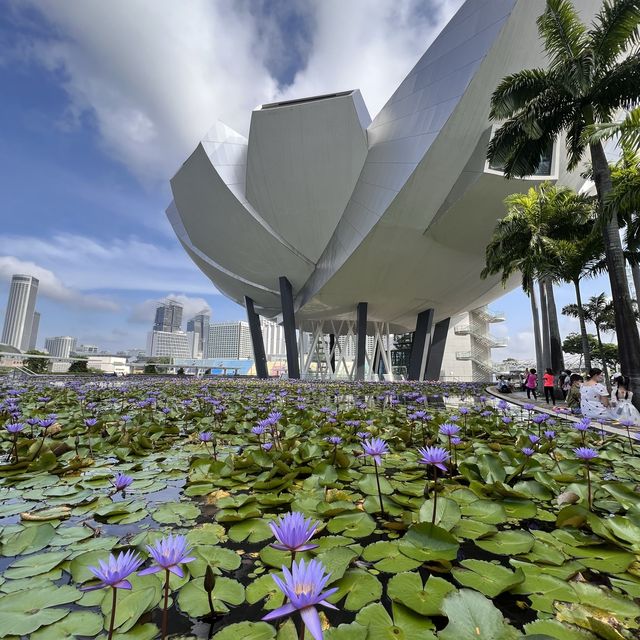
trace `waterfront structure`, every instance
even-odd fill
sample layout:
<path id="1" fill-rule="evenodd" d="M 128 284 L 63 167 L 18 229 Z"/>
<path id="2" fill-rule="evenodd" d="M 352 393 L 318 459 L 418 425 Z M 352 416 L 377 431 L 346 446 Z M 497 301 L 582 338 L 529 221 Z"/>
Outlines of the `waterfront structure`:
<path id="1" fill-rule="evenodd" d="M 88 369 L 97 370 L 107 374 L 128 375 L 131 369 L 127 362 L 126 357 L 114 355 L 90 355 L 87 360 L 87 365 Z"/>
<path id="2" fill-rule="evenodd" d="M 523 179 L 505 181 L 501 168 L 486 162 L 486 151 L 495 127 L 489 120 L 490 95 L 504 76 L 522 69 L 547 66 L 537 34 L 536 20 L 546 7 L 543 0 L 467 0 L 372 121 L 358 89 L 264 105 L 252 112 L 249 139 L 217 122 L 171 180 L 173 200 L 166 213 L 185 251 L 223 294 L 246 307 L 259 377 L 267 376 L 266 357 L 259 327 L 259 315 L 284 324 L 288 374 L 293 379 L 313 372 L 309 352 L 303 352 L 300 335 L 308 332 L 311 355 L 317 343 L 330 345 L 324 355 L 329 375 L 338 375 L 338 336 L 355 336 L 355 367 L 346 375 L 359 379 L 378 371 L 366 348 L 367 336 L 372 336 L 386 372 L 390 370 L 390 333 L 415 332 L 408 369 L 409 379 L 438 378 L 452 317 L 484 305 L 505 293 L 498 275 L 481 280 L 487 246 L 507 195 L 550 181 L 576 188 L 583 183 L 579 170 L 569 174 L 563 140 L 542 154 L 536 172 Z M 587 22 L 601 6 L 601 0 L 581 0 L 579 8 Z"/>
<path id="3" fill-rule="evenodd" d="M 193 332 L 169 331 L 161 331 L 153 330 L 148 333 L 146 353 L 150 357 L 190 358 L 194 357 L 194 351 L 197 346 L 197 334 Z"/>
<path id="4" fill-rule="evenodd" d="M 237 322 L 219 322 L 210 324 L 208 336 L 206 358 L 211 359 L 253 359 L 253 354 L 252 343 L 250 331 L 248 322 L 239 321 Z"/>
<path id="5" fill-rule="evenodd" d="M 34 311 L 28 349 L 33 350 L 36 348 L 39 325 L 41 316 L 39 312 Z"/>
<path id="6" fill-rule="evenodd" d="M 197 333 L 198 337 L 196 353 L 195 357 L 202 358 L 206 352 L 206 343 L 208 338 L 208 334 L 210 321 L 210 313 L 208 310 L 204 309 L 187 322 L 187 331 Z"/>
<path id="7" fill-rule="evenodd" d="M 153 330 L 163 332 L 176 332 L 181 331 L 183 311 L 183 306 L 175 300 L 168 299 L 157 305 Z"/>
<path id="8" fill-rule="evenodd" d="M 469 311 L 454 319 L 447 335 L 445 349 L 441 369 L 438 373 L 440 379 L 452 381 L 479 382 L 493 379 L 500 369 L 493 364 L 492 349 L 507 347 L 507 341 L 493 336 L 490 331 L 491 324 L 504 322 L 504 314 L 491 312 L 486 306 Z"/>
<path id="9" fill-rule="evenodd" d="M 45 349 L 50 356 L 57 358 L 69 358 L 72 352 L 74 352 L 77 340 L 76 338 L 69 336 L 58 336 L 45 339 Z"/>
<path id="10" fill-rule="evenodd" d="M 12 276 L 1 342 L 26 352 L 30 347 L 37 294 L 39 283 L 38 279 L 32 276 L 21 274 L 16 274 Z"/>

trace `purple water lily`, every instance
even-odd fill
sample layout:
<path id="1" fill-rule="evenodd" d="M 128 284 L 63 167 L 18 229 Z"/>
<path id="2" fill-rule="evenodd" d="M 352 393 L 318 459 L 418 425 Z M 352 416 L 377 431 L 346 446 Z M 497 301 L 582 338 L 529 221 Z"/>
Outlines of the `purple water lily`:
<path id="1" fill-rule="evenodd" d="M 268 452 L 269 451 L 273 448 L 273 443 L 271 442 L 266 442 L 261 445 L 261 447 L 263 450 Z"/>
<path id="2" fill-rule="evenodd" d="M 117 589 L 125 589 L 129 590 L 133 587 L 127 578 L 139 568 L 143 561 L 137 552 L 130 550 L 126 552 L 121 552 L 116 556 L 110 553 L 107 561 L 99 560 L 99 567 L 88 566 L 89 570 L 101 581 L 96 585 L 81 587 L 81 591 L 91 591 L 107 587 L 111 588 L 113 593 L 111 615 L 108 636 L 108 640 L 112 640 L 116 612 L 117 594 Z"/>
<path id="3" fill-rule="evenodd" d="M 446 435 L 450 437 L 455 435 L 460 432 L 460 427 L 454 424 L 449 423 L 445 423 L 439 427 L 439 431 L 441 434 Z"/>
<path id="4" fill-rule="evenodd" d="M 8 432 L 12 434 L 16 434 L 22 432 L 26 426 L 22 423 L 10 423 L 5 426 L 5 427 Z"/>
<path id="5" fill-rule="evenodd" d="M 203 443 L 207 443 L 210 442 L 213 438 L 213 434 L 208 431 L 204 431 L 206 432 L 200 432 L 198 438 L 199 436 L 199 440 Z"/>
<path id="6" fill-rule="evenodd" d="M 134 478 L 121 473 L 117 473 L 111 481 L 110 481 L 114 488 L 114 493 L 119 491 L 123 491 L 132 484 Z"/>
<path id="7" fill-rule="evenodd" d="M 382 463 L 382 456 L 389 452 L 388 444 L 382 438 L 372 437 L 374 438 L 367 439 L 362 442 L 363 452 L 360 457 L 367 456 L 371 456 L 376 464 L 379 465 Z"/>
<path id="8" fill-rule="evenodd" d="M 269 524 L 273 534 L 277 542 L 270 545 L 276 549 L 291 552 L 293 559 L 297 552 L 306 551 L 317 547 L 319 545 L 308 542 L 315 533 L 320 522 L 314 522 L 309 518 L 305 519 L 301 513 L 297 512 L 288 513 Z"/>
<path id="9" fill-rule="evenodd" d="M 90 427 L 92 427 L 96 425 L 98 421 L 96 418 L 87 418 L 89 419 L 85 419 L 84 422 L 85 426 Z"/>
<path id="10" fill-rule="evenodd" d="M 339 436 L 331 436 L 324 439 L 331 444 L 336 445 L 341 444 L 343 439 Z"/>
<path id="11" fill-rule="evenodd" d="M 315 640 L 323 640 L 322 626 L 316 606 L 322 605 L 336 610 L 335 606 L 327 602 L 326 598 L 334 593 L 339 589 L 335 588 L 324 590 L 331 574 L 325 574 L 325 568 L 319 560 L 311 560 L 307 565 L 303 559 L 298 563 L 293 563 L 291 573 L 286 567 L 282 567 L 284 581 L 275 575 L 271 575 L 278 588 L 288 597 L 289 602 L 264 616 L 261 620 L 271 620 L 286 616 L 298 611 L 305 625 Z"/>
<path id="12" fill-rule="evenodd" d="M 525 456 L 530 457 L 535 454 L 535 450 L 529 447 L 523 447 L 521 450 L 521 451 Z"/>
<path id="13" fill-rule="evenodd" d="M 447 471 L 445 464 L 449 459 L 449 454 L 444 448 L 436 446 L 430 446 L 426 447 L 418 448 L 418 453 L 420 454 L 419 463 L 427 465 L 432 465 L 444 471 Z"/>
<path id="14" fill-rule="evenodd" d="M 165 573 L 164 590 L 164 605 L 162 623 L 162 640 L 166 637 L 169 588 L 169 584 L 170 572 L 181 578 L 185 576 L 181 564 L 185 564 L 196 559 L 189 556 L 190 550 L 185 536 L 179 535 L 169 535 L 157 541 L 152 545 L 147 545 L 147 549 L 156 563 L 141 571 L 137 574 L 141 576 L 164 571 Z"/>

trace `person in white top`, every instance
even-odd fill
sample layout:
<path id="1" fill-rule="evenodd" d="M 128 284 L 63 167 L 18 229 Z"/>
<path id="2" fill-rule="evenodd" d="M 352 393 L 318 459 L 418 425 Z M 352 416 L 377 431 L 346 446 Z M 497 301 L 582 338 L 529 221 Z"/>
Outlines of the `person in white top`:
<path id="1" fill-rule="evenodd" d="M 617 384 L 611 394 L 611 405 L 615 420 L 622 421 L 629 421 L 636 425 L 640 425 L 640 413 L 632 404 L 633 393 L 630 389 L 630 381 L 629 377 L 622 375 L 617 375 L 616 380 Z"/>
<path id="2" fill-rule="evenodd" d="M 602 370 L 597 368 L 592 368 L 589 372 L 587 381 L 583 383 L 580 390 L 581 398 L 581 411 L 583 416 L 599 420 L 606 420 L 615 419 L 611 410 L 609 394 L 606 387 L 602 382 L 603 378 Z"/>

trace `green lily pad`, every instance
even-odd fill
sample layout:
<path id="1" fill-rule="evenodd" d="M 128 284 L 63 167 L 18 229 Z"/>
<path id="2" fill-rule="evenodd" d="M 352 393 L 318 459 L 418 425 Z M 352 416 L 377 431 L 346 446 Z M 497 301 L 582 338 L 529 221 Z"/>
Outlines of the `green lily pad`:
<path id="1" fill-rule="evenodd" d="M 178 594 L 178 605 L 182 611 L 193 617 L 201 617 L 210 613 L 210 609 L 207 594 L 204 588 L 204 578 L 196 578 L 185 585 Z M 243 603 L 245 598 L 245 589 L 238 581 L 223 577 L 217 577 L 214 588 L 211 595 L 214 611 L 218 613 L 226 613 L 230 610 L 227 605 L 237 606 Z"/>
<path id="2" fill-rule="evenodd" d="M 378 490 L 376 482 L 376 477 L 375 473 L 367 473 L 369 474 L 364 474 L 357 484 L 359 490 L 368 495 L 378 495 Z M 391 483 L 383 476 L 379 474 L 380 490 L 382 494 L 389 495 L 395 492 Z"/>
<path id="3" fill-rule="evenodd" d="M 461 505 L 461 512 L 464 517 L 485 523 L 494 525 L 503 523 L 507 521 L 508 516 L 503 506 L 499 503 L 488 500 L 481 500 L 476 497 L 476 501 Z"/>
<path id="4" fill-rule="evenodd" d="M 249 604 L 255 604 L 264 598 L 266 599 L 263 606 L 265 610 L 272 610 L 277 608 L 283 604 L 284 600 L 284 594 L 276 584 L 272 577 L 272 574 L 266 574 L 252 581 L 246 588 L 246 599 Z"/>
<path id="5" fill-rule="evenodd" d="M 276 636 L 276 630 L 269 624 L 262 622 L 243 622 L 229 625 L 213 636 L 213 640 L 270 640 Z"/>
<path id="6" fill-rule="evenodd" d="M 97 636 L 103 629 L 104 620 L 102 616 L 92 612 L 86 611 L 73 611 L 61 620 L 37 631 L 31 634 L 30 640 L 73 640 L 79 636 Z"/>
<path id="7" fill-rule="evenodd" d="M 238 568 L 241 563 L 241 556 L 234 551 L 223 547 L 210 545 L 203 545 L 194 547 L 191 555 L 196 559 L 187 565 L 191 575 L 195 577 L 200 577 L 204 576 L 207 566 L 211 566 L 215 573 L 219 573 L 222 571 L 232 571 Z"/>
<path id="8" fill-rule="evenodd" d="M 498 564 L 474 559 L 468 559 L 461 562 L 462 567 L 453 567 L 452 572 L 455 579 L 463 586 L 473 588 L 485 595 L 493 598 L 523 582 L 525 578 L 524 574 L 521 570 L 512 571 Z"/>
<path id="9" fill-rule="evenodd" d="M 559 640 L 598 640 L 598 637 L 592 633 L 570 624 L 566 624 L 557 620 L 537 620 L 532 623 L 525 625 L 524 629 L 528 633 L 544 634 L 549 637 Z"/>
<path id="10" fill-rule="evenodd" d="M 246 541 L 250 543 L 255 543 L 263 541 L 273 537 L 273 534 L 269 526 L 269 522 L 263 519 L 249 519 L 241 522 L 237 523 L 230 527 L 228 534 L 230 539 L 236 542 Z"/>
<path id="11" fill-rule="evenodd" d="M 505 530 L 497 533 L 490 537 L 474 541 L 477 546 L 484 550 L 497 555 L 515 555 L 529 552 L 534 545 L 535 539 L 531 534 L 525 531 L 517 530 Z"/>
<path id="12" fill-rule="evenodd" d="M 356 513 L 349 513 L 341 514 L 332 518 L 327 525 L 327 530 L 332 534 L 343 533 L 347 536 L 358 538 L 369 536 L 375 530 L 376 526 L 375 520 L 368 513 L 358 512 Z"/>
<path id="13" fill-rule="evenodd" d="M 12 579 L 25 578 L 34 576 L 49 572 L 60 564 L 70 555 L 70 551 L 59 551 L 53 552 L 37 554 L 20 558 L 11 564 L 11 565 L 4 573 L 4 577 Z"/>
<path id="14" fill-rule="evenodd" d="M 47 546 L 54 537 L 56 533 L 55 528 L 49 523 L 43 523 L 22 528 L 18 531 L 3 538 L 2 551 L 2 555 L 7 556 L 14 556 L 33 553 L 41 550 Z"/>
<path id="15" fill-rule="evenodd" d="M 55 589 L 43 587 L 28 590 L 28 597 L 24 597 L 26 592 L 20 591 L 0 597 L 0 637 L 29 635 L 41 627 L 52 624 L 61 620 L 69 614 L 69 609 L 59 607 L 79 600 L 82 595 L 78 590 L 68 585 L 64 585 Z"/>
<path id="16" fill-rule="evenodd" d="M 156 604 L 157 598 L 157 591 L 153 586 L 142 588 L 133 588 L 130 590 L 118 590 L 114 628 L 118 628 L 120 632 L 125 632 L 132 628 L 143 614 L 151 609 Z M 112 599 L 109 592 L 102 601 L 102 611 L 106 620 L 110 619 L 112 603 Z"/>
<path id="17" fill-rule="evenodd" d="M 393 600 L 424 616 L 442 615 L 441 607 L 445 596 L 449 593 L 456 590 L 454 585 L 442 578 L 431 575 L 424 586 L 419 574 L 414 572 L 399 573 L 392 577 L 388 584 L 387 592 L 389 597 Z"/>
<path id="18" fill-rule="evenodd" d="M 409 556 L 404 553 L 404 548 L 401 548 L 397 541 L 379 541 L 365 547 L 361 557 L 368 562 L 375 562 L 374 566 L 377 570 L 389 573 L 396 573 L 417 568 L 423 563 L 423 559 L 416 559 Z"/>
<path id="19" fill-rule="evenodd" d="M 382 594 L 382 585 L 378 579 L 368 572 L 361 569 L 349 569 L 339 581 L 332 586 L 337 587 L 338 591 L 329 597 L 329 601 L 333 603 L 337 603 L 345 599 L 341 607 L 350 611 L 359 611 L 366 605 L 380 598 Z"/>
<path id="20" fill-rule="evenodd" d="M 351 563 L 359 554 L 352 549 L 347 547 L 339 547 L 322 552 L 317 555 L 316 559 L 322 562 L 325 568 L 326 572 L 330 574 L 330 584 L 343 577 L 345 572 Z"/>
<path id="21" fill-rule="evenodd" d="M 442 607 L 444 614 L 449 618 L 449 623 L 438 635 L 439 640 L 517 640 L 521 636 L 517 630 L 506 623 L 502 615 L 492 602 L 476 591 L 465 589 L 450 594 L 444 599 Z"/>
<path id="22" fill-rule="evenodd" d="M 215 523 L 204 523 L 193 528 L 186 534 L 186 538 L 191 546 L 206 545 L 214 545 L 226 539 L 225 529 L 222 525 Z"/>
<path id="23" fill-rule="evenodd" d="M 452 536 L 448 531 L 440 527 L 433 525 L 430 522 L 415 524 L 411 526 L 400 543 L 400 548 L 403 554 L 415 559 L 423 562 L 433 560 L 452 560 L 456 558 L 459 546 L 457 539 Z"/>
<path id="24" fill-rule="evenodd" d="M 174 524 L 183 525 L 196 519 L 200 514 L 200 510 L 195 504 L 189 503 L 165 503 L 153 510 L 151 514 L 154 520 L 159 523 L 164 524 Z"/>
<path id="25" fill-rule="evenodd" d="M 461 511 L 458 503 L 451 499 L 442 497 L 437 500 L 436 507 L 435 524 L 448 531 L 458 524 L 461 519 Z M 419 522 L 431 522 L 433 514 L 433 500 L 429 499 L 421 506 L 418 518 Z"/>
<path id="26" fill-rule="evenodd" d="M 387 612 L 383 605 L 379 603 L 369 604 L 356 615 L 356 623 L 368 629 L 367 640 L 437 640 L 433 630 L 433 623 L 427 618 L 420 616 L 401 605 L 393 604 L 393 620 Z"/>

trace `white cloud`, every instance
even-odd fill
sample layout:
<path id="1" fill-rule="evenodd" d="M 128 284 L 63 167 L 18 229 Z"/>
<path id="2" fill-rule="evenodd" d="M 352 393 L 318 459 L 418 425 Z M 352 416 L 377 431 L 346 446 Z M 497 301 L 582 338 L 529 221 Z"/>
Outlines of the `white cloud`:
<path id="1" fill-rule="evenodd" d="M 297 97 L 360 87 L 373 115 L 377 112 L 463 0 L 377 0 L 373 2 L 362 0 L 271 3 L 195 0 L 180 3 L 173 0 L 85 0 L 81 3 L 45 0 L 27 0 L 54 26 L 57 37 L 32 41 L 30 50 L 35 59 L 58 75 L 69 97 L 68 126 L 82 121 L 88 113 L 96 125 L 104 148 L 142 179 L 164 180 L 173 174 L 217 118 L 246 134 L 251 110 L 258 104 L 286 97 Z M 275 75 L 292 62 L 302 66 L 290 87 L 281 88 Z M 293 31 L 286 19 L 293 17 L 305 28 Z"/>
<path id="2" fill-rule="evenodd" d="M 198 313 L 204 310 L 211 312 L 211 308 L 206 300 L 200 297 L 192 297 L 182 294 L 170 293 L 165 297 L 176 301 L 183 306 L 183 330 L 186 330 L 186 322 Z M 136 323 L 143 323 L 151 326 L 153 322 L 157 305 L 166 298 L 162 298 L 148 299 L 134 306 L 129 321 Z"/>
<path id="3" fill-rule="evenodd" d="M 29 260 L 31 256 L 38 256 L 38 261 L 45 269 L 54 270 L 67 285 L 76 289 L 92 291 L 101 290 L 144 290 L 165 292 L 169 290 L 176 290 L 188 293 L 216 293 L 214 286 L 195 268 L 180 246 L 172 242 L 167 248 L 133 238 L 116 239 L 105 242 L 84 236 L 64 233 L 45 239 L 29 236 L 18 236 L 0 235 L 0 254 L 13 254 L 19 260 Z"/>
<path id="4" fill-rule="evenodd" d="M 119 310 L 119 305 L 114 301 L 102 296 L 84 293 L 66 286 L 54 272 L 31 261 L 20 259 L 14 256 L 0 255 L 0 280 L 9 281 L 12 275 L 19 273 L 34 276 L 39 280 L 38 294 L 59 302 L 73 306 L 77 306 L 87 309 L 114 311 Z"/>

